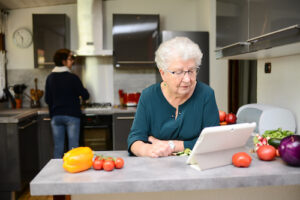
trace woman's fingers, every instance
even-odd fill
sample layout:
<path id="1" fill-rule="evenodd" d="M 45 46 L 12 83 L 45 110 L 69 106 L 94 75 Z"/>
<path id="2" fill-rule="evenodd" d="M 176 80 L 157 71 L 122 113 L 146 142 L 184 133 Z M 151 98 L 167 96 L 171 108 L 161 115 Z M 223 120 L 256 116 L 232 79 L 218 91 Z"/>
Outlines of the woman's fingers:
<path id="1" fill-rule="evenodd" d="M 163 157 L 168 156 L 172 154 L 172 150 L 167 143 L 160 142 L 159 144 L 152 144 L 152 153 L 159 157 Z"/>

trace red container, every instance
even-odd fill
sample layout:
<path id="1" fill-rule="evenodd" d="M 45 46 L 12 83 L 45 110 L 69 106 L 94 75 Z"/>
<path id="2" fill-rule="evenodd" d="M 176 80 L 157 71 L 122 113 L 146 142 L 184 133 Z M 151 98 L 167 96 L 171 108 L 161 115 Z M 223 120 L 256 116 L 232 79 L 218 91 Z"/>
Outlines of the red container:
<path id="1" fill-rule="evenodd" d="M 125 106 L 137 106 L 140 96 L 140 93 L 138 92 L 136 93 L 123 93 L 123 102 Z"/>
<path id="2" fill-rule="evenodd" d="M 124 104 L 124 92 L 121 88 L 118 92 L 119 93 L 120 105 L 123 106 L 124 106 L 125 102 Z"/>

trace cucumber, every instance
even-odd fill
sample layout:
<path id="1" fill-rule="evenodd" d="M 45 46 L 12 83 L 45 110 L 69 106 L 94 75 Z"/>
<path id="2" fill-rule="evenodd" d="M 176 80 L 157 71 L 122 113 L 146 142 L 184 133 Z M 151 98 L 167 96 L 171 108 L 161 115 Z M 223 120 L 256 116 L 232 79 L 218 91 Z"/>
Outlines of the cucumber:
<path id="1" fill-rule="evenodd" d="M 272 147 L 278 148 L 280 144 L 281 140 L 282 139 L 276 138 L 272 138 L 268 140 L 268 144 L 274 146 Z"/>

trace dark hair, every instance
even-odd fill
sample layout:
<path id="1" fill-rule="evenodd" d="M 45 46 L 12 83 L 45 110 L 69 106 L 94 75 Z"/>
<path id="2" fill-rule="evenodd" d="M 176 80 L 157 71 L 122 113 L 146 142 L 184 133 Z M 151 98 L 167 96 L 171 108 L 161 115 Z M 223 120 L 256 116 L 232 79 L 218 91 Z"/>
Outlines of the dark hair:
<path id="1" fill-rule="evenodd" d="M 64 66 L 64 64 L 62 62 L 63 60 L 67 60 L 69 55 L 71 52 L 71 50 L 67 49 L 60 49 L 56 51 L 54 55 L 53 60 L 56 66 Z"/>

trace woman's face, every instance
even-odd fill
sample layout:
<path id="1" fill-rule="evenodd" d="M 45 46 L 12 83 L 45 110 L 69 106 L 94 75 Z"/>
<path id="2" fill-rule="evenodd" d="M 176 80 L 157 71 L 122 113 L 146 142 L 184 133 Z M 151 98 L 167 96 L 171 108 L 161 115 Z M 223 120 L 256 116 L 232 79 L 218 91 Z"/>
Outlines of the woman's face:
<path id="1" fill-rule="evenodd" d="M 167 85 L 168 89 L 174 94 L 180 96 L 184 96 L 189 94 L 193 92 L 196 84 L 196 78 L 198 66 L 197 67 L 194 59 L 186 60 L 186 61 L 179 59 L 175 59 L 170 62 L 169 65 L 168 69 L 166 71 L 160 70 L 161 75 L 163 80 Z"/>
<path id="2" fill-rule="evenodd" d="M 74 57 L 72 53 L 70 53 L 67 59 L 62 61 L 64 65 L 65 66 L 66 66 L 71 69 L 72 66 L 74 62 Z"/>

